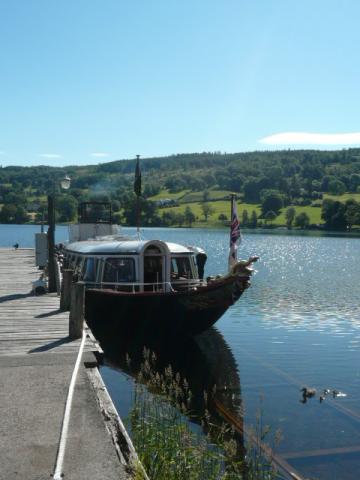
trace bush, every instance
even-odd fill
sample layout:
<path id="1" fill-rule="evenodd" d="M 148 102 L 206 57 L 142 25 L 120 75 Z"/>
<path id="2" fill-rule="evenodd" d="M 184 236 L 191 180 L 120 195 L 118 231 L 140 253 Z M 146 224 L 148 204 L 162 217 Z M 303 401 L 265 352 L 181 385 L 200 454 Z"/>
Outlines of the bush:
<path id="1" fill-rule="evenodd" d="M 306 229 L 309 227 L 310 223 L 310 219 L 306 212 L 302 212 L 296 216 L 295 219 L 295 226 L 296 226 L 302 229 Z"/>

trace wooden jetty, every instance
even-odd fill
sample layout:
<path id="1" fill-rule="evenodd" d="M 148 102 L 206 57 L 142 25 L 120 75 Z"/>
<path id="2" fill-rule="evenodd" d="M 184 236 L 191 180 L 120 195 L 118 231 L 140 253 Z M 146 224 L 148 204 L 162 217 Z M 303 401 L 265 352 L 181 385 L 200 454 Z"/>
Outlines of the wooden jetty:
<path id="1" fill-rule="evenodd" d="M 71 341 L 68 336 L 69 326 L 69 313 L 59 311 L 59 297 L 55 294 L 33 295 L 31 283 L 39 278 L 40 272 L 35 266 L 33 249 L 2 249 L 0 251 L 0 406 L 2 414 L 0 425 L 0 479 L 31 479 L 50 478 L 54 471 L 65 405 L 70 379 L 80 344 L 80 340 Z M 122 453 L 115 437 L 119 435 L 118 417 L 102 383 L 93 351 L 97 348 L 93 340 L 87 338 L 85 350 L 76 385 L 68 435 L 68 445 L 65 452 L 63 473 L 66 479 L 129 479 L 129 452 Z"/>
<path id="2" fill-rule="evenodd" d="M 75 353 L 79 350 L 80 340 L 69 342 L 68 335 L 69 312 L 60 312 L 59 305 L 59 298 L 56 294 L 36 295 L 32 294 L 32 282 L 39 278 L 40 273 L 34 263 L 34 249 L 13 250 L 5 249 L 0 249 L 0 355 L 20 355 L 45 351 L 60 353 Z M 87 349 L 94 349 L 93 345 L 88 345 Z"/>

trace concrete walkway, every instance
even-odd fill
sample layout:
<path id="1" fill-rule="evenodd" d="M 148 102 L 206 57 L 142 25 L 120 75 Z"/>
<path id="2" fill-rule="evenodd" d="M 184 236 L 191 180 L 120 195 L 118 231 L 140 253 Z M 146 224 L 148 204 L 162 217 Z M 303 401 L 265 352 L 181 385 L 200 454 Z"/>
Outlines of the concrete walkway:
<path id="1" fill-rule="evenodd" d="M 50 479 L 54 469 L 65 403 L 72 371 L 75 363 L 79 342 L 67 341 L 68 314 L 56 313 L 59 301 L 57 297 L 46 295 L 39 297 L 26 296 L 30 290 L 29 279 L 36 280 L 38 273 L 29 260 L 33 257 L 33 250 L 15 251 L 0 249 L 0 407 L 1 411 L 0 434 L 0 480 L 30 480 Z M 106 422 L 99 406 L 97 397 L 84 365 L 84 361 L 94 364 L 95 356 L 88 351 L 95 347 L 88 342 L 77 380 L 70 422 L 69 436 L 63 470 L 65 479 L 78 480 L 112 480 L 129 478 L 126 466 L 120 461 L 110 435 L 105 425 Z M 12 260 L 14 269 L 9 272 L 11 278 L 7 289 L 7 272 Z"/>

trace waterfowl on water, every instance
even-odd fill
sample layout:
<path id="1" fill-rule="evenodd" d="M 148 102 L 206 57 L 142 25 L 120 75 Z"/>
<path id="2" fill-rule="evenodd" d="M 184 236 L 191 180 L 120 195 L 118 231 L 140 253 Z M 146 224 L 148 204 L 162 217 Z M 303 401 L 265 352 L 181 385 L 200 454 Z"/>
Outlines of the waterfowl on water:
<path id="1" fill-rule="evenodd" d="M 322 390 L 322 394 L 319 397 L 320 404 L 321 403 L 325 400 L 327 395 L 332 394 L 333 398 L 341 397 L 345 397 L 348 395 L 347 394 L 335 389 L 331 390 L 327 388 Z M 309 398 L 315 397 L 315 396 L 317 392 L 315 388 L 308 387 L 304 387 L 300 390 L 302 393 L 302 398 L 301 402 L 306 403 Z"/>
<path id="2" fill-rule="evenodd" d="M 348 395 L 342 392 L 337 390 L 333 390 L 332 392 L 333 396 L 333 398 L 338 397 L 345 397 Z"/>
<path id="3" fill-rule="evenodd" d="M 315 388 L 303 387 L 300 391 L 302 392 L 302 396 L 301 403 L 306 403 L 308 399 L 314 397 L 316 393 L 316 389 Z"/>
<path id="4" fill-rule="evenodd" d="M 315 396 L 316 394 L 316 389 L 314 388 L 304 387 L 300 390 L 303 392 L 303 397 L 306 398 L 310 398 Z"/>

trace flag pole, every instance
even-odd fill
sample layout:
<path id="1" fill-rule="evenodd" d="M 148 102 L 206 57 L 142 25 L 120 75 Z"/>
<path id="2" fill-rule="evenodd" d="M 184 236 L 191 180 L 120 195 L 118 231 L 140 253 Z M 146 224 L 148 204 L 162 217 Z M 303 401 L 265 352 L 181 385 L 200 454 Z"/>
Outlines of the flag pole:
<path id="1" fill-rule="evenodd" d="M 136 205 L 136 218 L 137 232 L 137 236 L 139 240 L 140 238 L 140 211 L 139 196 L 137 196 Z"/>
<path id="2" fill-rule="evenodd" d="M 137 236 L 139 240 L 140 238 L 140 207 L 141 185 L 141 180 L 140 159 L 140 155 L 136 155 L 135 179 L 134 184 L 134 191 L 136 195 L 136 216 Z"/>
<path id="3" fill-rule="evenodd" d="M 237 260 L 237 244 L 238 240 L 241 240 L 240 225 L 237 212 L 236 199 L 236 194 L 232 193 L 231 196 L 231 208 L 230 231 L 229 257 L 228 263 L 229 269 L 230 272 L 232 267 L 236 264 Z"/>

